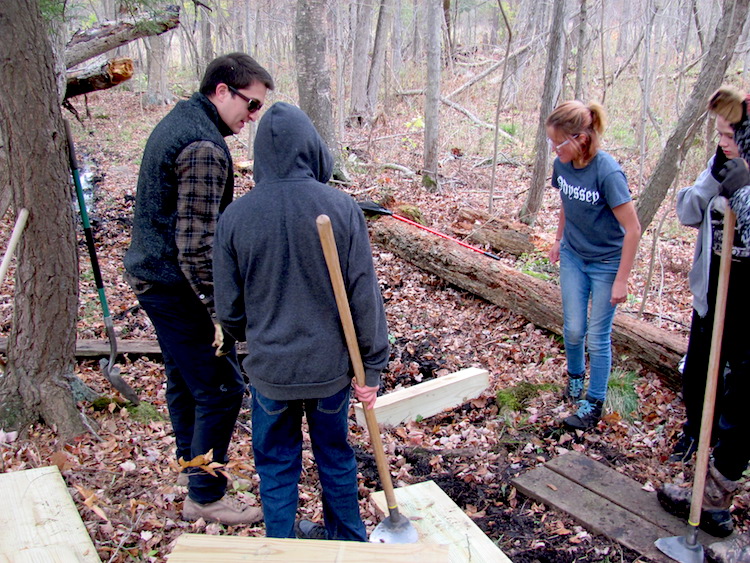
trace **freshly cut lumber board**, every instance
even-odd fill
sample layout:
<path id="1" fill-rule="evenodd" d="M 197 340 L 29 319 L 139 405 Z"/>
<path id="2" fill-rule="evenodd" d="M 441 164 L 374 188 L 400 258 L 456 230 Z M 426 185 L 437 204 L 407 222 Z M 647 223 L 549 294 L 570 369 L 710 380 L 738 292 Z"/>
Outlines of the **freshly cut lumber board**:
<path id="1" fill-rule="evenodd" d="M 639 483 L 616 471 L 578 452 L 570 451 L 551 460 L 542 466 L 530 470 L 511 481 L 516 488 L 528 496 L 569 514 L 583 526 L 595 533 L 602 534 L 655 561 L 667 563 L 673 561 L 654 546 L 654 541 L 663 537 L 684 536 L 688 530 L 687 523 L 669 514 L 661 508 L 654 492 L 645 491 Z M 699 530 L 698 540 L 705 545 L 716 540 Z"/>
<path id="2" fill-rule="evenodd" d="M 168 563 L 228 563 L 246 561 L 260 561 L 294 563 L 415 563 L 419 562 L 440 563 L 448 563 L 448 547 L 421 543 L 413 544 L 381 544 L 358 542 L 245 537 L 191 534 L 182 534 L 177 540 L 173 550 L 167 558 Z"/>
<path id="3" fill-rule="evenodd" d="M 448 496 L 433 480 L 394 489 L 400 513 L 409 519 L 419 535 L 420 542 L 432 544 L 443 544 L 449 547 L 450 563 L 510 563 L 511 561 L 495 544 Z M 384 491 L 379 491 L 370 496 L 377 512 L 384 516 L 388 514 Z"/>
<path id="4" fill-rule="evenodd" d="M 3 509 L 0 513 L 0 561 L 52 563 L 83 562 L 100 562 L 98 555 L 66 486 L 57 466 L 50 466 L 0 474 L 0 505 Z"/>
<path id="5" fill-rule="evenodd" d="M 442 412 L 446 408 L 454 407 L 480 395 L 489 386 L 489 374 L 487 370 L 476 368 L 468 368 L 454 373 L 433 379 L 377 397 L 374 409 L 378 423 L 395 426 L 409 420 L 414 420 L 418 417 L 426 418 Z M 355 406 L 355 413 L 357 421 L 360 426 L 365 427 L 365 418 L 362 405 L 358 402 Z"/>

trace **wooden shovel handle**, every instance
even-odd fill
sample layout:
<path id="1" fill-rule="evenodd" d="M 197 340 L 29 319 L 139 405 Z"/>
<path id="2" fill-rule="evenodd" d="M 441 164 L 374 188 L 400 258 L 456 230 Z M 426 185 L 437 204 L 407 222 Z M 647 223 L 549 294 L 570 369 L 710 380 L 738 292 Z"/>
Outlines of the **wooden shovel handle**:
<path id="1" fill-rule="evenodd" d="M 336 244 L 330 219 L 327 215 L 319 215 L 316 222 L 338 309 L 353 368 L 358 385 L 365 386 L 365 373 L 349 303 L 340 265 Z M 381 482 L 390 512 L 397 510 L 397 505 L 391 476 L 384 450 L 379 428 L 374 410 L 362 404 L 367 426 Z"/>
<path id="2" fill-rule="evenodd" d="M 1 284 L 4 280 L 10 265 L 11 258 L 20 239 L 21 234 L 26 224 L 29 213 L 27 209 L 22 208 L 19 213 L 6 250 L 1 263 L 0 264 L 0 282 Z"/>
<path id="3" fill-rule="evenodd" d="M 709 457 L 710 442 L 714 415 L 715 401 L 720 364 L 722 342 L 725 318 L 736 216 L 727 200 L 723 226 L 723 234 L 718 283 L 716 294 L 714 318 L 706 384 L 701 422 L 690 511 L 688 522 L 691 526 L 697 527 L 700 522 L 703 495 L 706 481 Z"/>

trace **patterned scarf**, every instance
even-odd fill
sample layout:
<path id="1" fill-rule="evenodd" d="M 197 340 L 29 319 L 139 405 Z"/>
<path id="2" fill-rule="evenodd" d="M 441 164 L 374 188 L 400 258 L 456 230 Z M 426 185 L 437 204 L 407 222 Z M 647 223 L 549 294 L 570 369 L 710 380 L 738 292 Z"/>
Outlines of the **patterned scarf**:
<path id="1" fill-rule="evenodd" d="M 750 247 L 750 186 L 746 186 L 737 190 L 730 200 L 730 205 L 735 212 L 737 217 L 737 229 L 740 235 L 742 242 L 746 247 Z M 745 159 L 746 163 L 750 166 L 750 121 L 747 110 L 750 103 L 750 96 L 747 96 L 744 103 L 744 108 L 742 120 L 733 126 L 735 133 L 734 137 L 739 149 L 740 156 Z"/>

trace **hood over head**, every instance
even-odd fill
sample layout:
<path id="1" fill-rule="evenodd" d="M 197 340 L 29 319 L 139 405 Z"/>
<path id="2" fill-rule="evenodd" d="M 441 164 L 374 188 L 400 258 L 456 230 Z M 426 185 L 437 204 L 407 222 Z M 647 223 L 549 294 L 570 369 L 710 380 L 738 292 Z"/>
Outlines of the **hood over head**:
<path id="1" fill-rule="evenodd" d="M 299 107 L 283 102 L 276 102 L 266 112 L 260 120 L 254 144 L 254 176 L 256 184 L 290 178 L 309 178 L 325 184 L 330 179 L 333 169 L 333 158 L 329 150 L 308 116 Z"/>

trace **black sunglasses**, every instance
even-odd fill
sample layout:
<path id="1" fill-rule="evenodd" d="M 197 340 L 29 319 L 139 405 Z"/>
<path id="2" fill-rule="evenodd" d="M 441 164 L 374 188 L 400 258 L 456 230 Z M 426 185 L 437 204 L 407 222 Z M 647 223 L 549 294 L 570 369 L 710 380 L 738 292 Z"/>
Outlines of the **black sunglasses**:
<path id="1" fill-rule="evenodd" d="M 250 98 L 246 96 L 240 92 L 235 88 L 227 84 L 228 89 L 246 102 L 247 102 L 247 108 L 248 112 L 253 113 L 260 110 L 263 106 L 263 102 L 255 98 Z"/>

